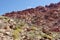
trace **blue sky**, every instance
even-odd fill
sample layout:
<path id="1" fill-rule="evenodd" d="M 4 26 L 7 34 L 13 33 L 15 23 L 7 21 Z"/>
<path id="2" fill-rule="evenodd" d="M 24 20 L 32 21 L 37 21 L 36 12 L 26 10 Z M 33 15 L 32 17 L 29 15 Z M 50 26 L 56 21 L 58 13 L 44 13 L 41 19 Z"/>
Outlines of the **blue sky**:
<path id="1" fill-rule="evenodd" d="M 43 6 L 48 5 L 51 3 L 55 3 L 60 2 L 60 0 L 0 0 L 0 15 L 1 15 L 8 12 L 17 11 L 24 10 L 29 8 L 33 8 L 37 6 L 41 6 L 39 5 Z"/>

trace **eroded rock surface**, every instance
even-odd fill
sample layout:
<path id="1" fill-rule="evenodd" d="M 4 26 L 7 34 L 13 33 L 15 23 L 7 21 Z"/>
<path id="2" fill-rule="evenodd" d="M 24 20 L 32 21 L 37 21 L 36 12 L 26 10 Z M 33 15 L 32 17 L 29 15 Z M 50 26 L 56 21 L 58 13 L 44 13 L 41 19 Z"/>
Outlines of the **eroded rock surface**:
<path id="1" fill-rule="evenodd" d="M 5 33 L 5 29 L 7 31 L 7 30 L 12 31 L 10 33 L 11 35 L 10 36 L 12 35 L 11 40 L 60 40 L 60 1 L 59 3 L 53 4 L 53 3 L 48 6 L 42 7 L 44 6 L 39 6 L 35 8 L 28 9 L 21 11 L 13 12 L 4 14 L 3 16 L 9 17 L 7 20 L 6 19 L 6 18 L 3 17 L 4 20 L 1 20 L 0 18 L 0 25 L 1 27 L 0 28 L 4 30 Z M 12 21 L 9 21 L 11 20 L 12 18 Z M 9 32 L 6 33 L 10 34 L 9 33 Z M 7 39 L 9 40 L 11 38 Z M 7 21 L 6 23 L 5 20 Z M 9 19 L 10 17 L 10 20 Z M 4 24 L 4 25 L 3 26 L 3 24 Z M 3 32 L 3 31 L 2 30 L 2 32 Z M 11 33 L 12 33 L 13 34 L 11 34 Z M 6 37 L 7 37 L 7 36 L 6 35 Z M 1 40 L 2 40 L 2 39 L 1 38 Z"/>
<path id="2" fill-rule="evenodd" d="M 39 26 L 44 25 L 46 26 L 44 27 L 48 26 L 49 30 L 52 31 L 59 31 L 60 33 L 60 2 L 55 4 L 52 3 L 48 6 L 42 7 L 44 6 L 39 6 L 35 8 L 28 9 L 21 11 L 14 12 L 8 13 L 7 13 L 4 15 L 2 16 L 5 16 L 13 18 L 25 19 L 26 22 L 30 24 L 31 24 L 31 23 Z"/>

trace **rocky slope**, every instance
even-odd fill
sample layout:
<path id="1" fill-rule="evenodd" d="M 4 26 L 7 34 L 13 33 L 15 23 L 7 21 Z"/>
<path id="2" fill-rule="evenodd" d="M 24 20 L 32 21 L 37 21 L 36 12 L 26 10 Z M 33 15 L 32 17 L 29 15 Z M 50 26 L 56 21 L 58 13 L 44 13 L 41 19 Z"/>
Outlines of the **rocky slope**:
<path id="1" fill-rule="evenodd" d="M 21 11 L 14 12 L 8 13 L 7 13 L 4 15 L 2 16 L 5 16 L 13 18 L 25 19 L 26 22 L 30 24 L 34 24 L 39 26 L 44 25 L 49 27 L 51 31 L 60 31 L 60 2 L 55 4 L 51 3 L 49 6 L 41 7 L 43 6 L 39 6 L 35 8 L 28 9 Z"/>
<path id="2" fill-rule="evenodd" d="M 28 9 L 21 11 L 14 12 L 3 14 L 5 15 L 0 16 L 0 31 L 1 29 L 0 36 L 1 34 L 0 39 L 1 40 L 60 40 L 60 2 L 55 4 L 52 3 L 48 6 L 42 7 L 44 6 L 39 6 L 35 8 Z"/>

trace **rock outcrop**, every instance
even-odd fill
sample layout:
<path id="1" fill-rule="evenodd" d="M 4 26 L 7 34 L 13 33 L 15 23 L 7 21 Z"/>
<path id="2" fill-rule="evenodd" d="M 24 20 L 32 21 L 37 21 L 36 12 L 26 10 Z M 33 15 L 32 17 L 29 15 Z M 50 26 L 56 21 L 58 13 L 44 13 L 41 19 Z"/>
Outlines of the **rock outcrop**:
<path id="1" fill-rule="evenodd" d="M 7 13 L 4 15 L 3 16 L 11 17 L 12 18 L 25 19 L 26 22 L 30 24 L 38 25 L 39 26 L 43 25 L 48 26 L 51 31 L 60 31 L 60 2 L 55 4 L 52 3 L 48 6 L 42 7 L 44 6 L 39 6 L 35 8 L 28 9 L 21 11 L 14 12 L 8 13 Z"/>
<path id="2" fill-rule="evenodd" d="M 21 11 L 14 12 L 14 11 L 10 13 L 7 13 L 1 16 L 0 17 L 0 40 L 60 40 L 60 2 L 55 4 L 52 3 L 48 6 L 47 4 L 45 7 L 41 6 L 39 6 L 35 8 L 28 9 Z"/>

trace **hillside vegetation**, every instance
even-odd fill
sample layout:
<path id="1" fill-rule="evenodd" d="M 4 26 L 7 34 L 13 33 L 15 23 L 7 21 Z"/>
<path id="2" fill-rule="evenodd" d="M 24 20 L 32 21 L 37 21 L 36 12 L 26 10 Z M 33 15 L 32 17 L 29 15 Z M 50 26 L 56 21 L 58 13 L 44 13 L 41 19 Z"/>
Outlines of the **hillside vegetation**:
<path id="1" fill-rule="evenodd" d="M 14 12 L 8 13 L 3 14 L 5 15 L 0 16 L 0 40 L 60 40 L 60 2 L 55 4 L 51 3 L 48 7 L 47 4 L 45 7 L 41 6 L 39 6 L 35 8 L 28 9 L 21 11 Z"/>

